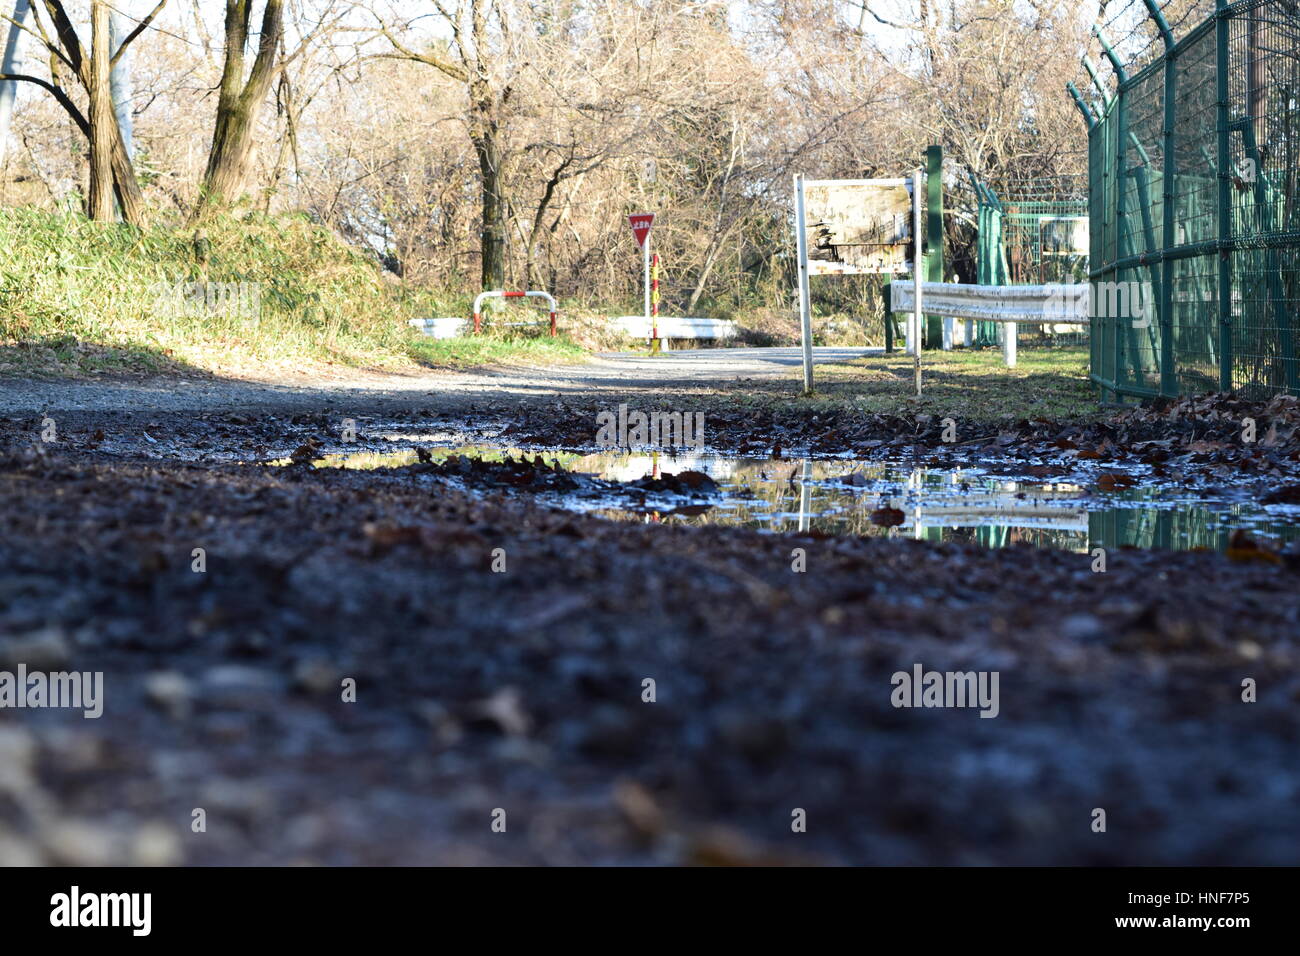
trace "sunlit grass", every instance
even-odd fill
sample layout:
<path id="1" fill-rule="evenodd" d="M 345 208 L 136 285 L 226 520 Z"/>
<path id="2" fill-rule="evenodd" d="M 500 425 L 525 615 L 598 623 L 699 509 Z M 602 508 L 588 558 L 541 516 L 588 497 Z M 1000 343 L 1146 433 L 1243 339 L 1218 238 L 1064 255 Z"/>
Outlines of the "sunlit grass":
<path id="1" fill-rule="evenodd" d="M 206 221 L 201 232 L 162 219 L 145 229 L 92 222 L 75 212 L 6 207 L 0 215 L 0 370 L 32 374 L 73 375 L 120 371 L 144 373 L 186 368 L 225 373 L 294 370 L 327 365 L 411 372 L 424 365 L 459 366 L 516 361 L 575 361 L 583 351 L 569 341 L 490 336 L 440 343 L 423 338 L 407 325 L 407 319 L 428 313 L 428 296 L 384 280 L 378 267 L 327 229 L 301 216 L 246 215 Z M 168 289 L 231 287 L 243 283 L 257 290 L 257 307 L 251 310 L 187 305 Z"/>
<path id="2" fill-rule="evenodd" d="M 583 360 L 587 353 L 584 349 L 564 336 L 512 337 L 495 337 L 488 334 L 444 339 L 425 339 L 409 344 L 408 349 L 413 358 L 422 364 L 438 367 L 469 367 L 494 364 L 533 363 L 546 365 L 575 363 Z"/>
<path id="3" fill-rule="evenodd" d="M 803 397 L 801 372 L 797 371 L 784 378 L 749 381 L 729 398 L 733 402 L 758 408 L 782 407 L 829 413 L 848 409 L 870 413 L 949 416 L 966 422 L 981 421 L 994 422 L 1012 418 L 1066 420 L 1094 419 L 1104 414 L 1088 379 L 1089 352 L 1086 347 L 1075 346 L 1046 349 L 1021 349 L 1016 368 L 1006 368 L 999 349 L 932 351 L 922 353 L 922 397 L 915 396 L 913 358 L 898 352 L 891 355 L 876 354 L 814 366 L 814 396 Z"/>

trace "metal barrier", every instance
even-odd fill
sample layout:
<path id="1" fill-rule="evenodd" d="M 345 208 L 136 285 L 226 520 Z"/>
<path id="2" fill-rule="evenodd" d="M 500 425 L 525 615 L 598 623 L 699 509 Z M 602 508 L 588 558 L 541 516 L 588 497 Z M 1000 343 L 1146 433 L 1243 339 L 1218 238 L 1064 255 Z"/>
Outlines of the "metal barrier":
<path id="1" fill-rule="evenodd" d="M 973 321 L 1010 323 L 1003 336 L 1003 349 L 1006 365 L 1013 368 L 1016 364 L 1017 340 L 1015 323 L 1057 323 L 1071 325 L 1087 325 L 1090 321 L 1090 287 L 1082 283 L 1067 283 L 1029 286 L 999 286 L 922 282 L 921 289 L 925 310 L 930 313 L 966 320 L 966 345 L 973 344 Z M 896 280 L 890 284 L 891 311 L 907 313 L 914 309 L 914 282 Z"/>
<path id="2" fill-rule="evenodd" d="M 657 330 L 652 326 L 656 320 L 658 337 L 664 341 L 675 339 L 731 339 L 737 335 L 735 321 L 697 317 L 658 316 L 648 320 L 645 316 L 612 316 L 610 322 L 633 338 L 648 338 Z"/>
<path id="3" fill-rule="evenodd" d="M 533 297 L 545 299 L 549 304 L 550 335 L 554 338 L 557 334 L 557 325 L 558 309 L 556 301 L 549 293 L 542 291 L 509 291 L 496 290 L 481 292 L 474 300 L 472 312 L 473 330 L 475 334 L 481 333 L 481 308 L 484 300 L 490 298 L 518 298 Z"/>

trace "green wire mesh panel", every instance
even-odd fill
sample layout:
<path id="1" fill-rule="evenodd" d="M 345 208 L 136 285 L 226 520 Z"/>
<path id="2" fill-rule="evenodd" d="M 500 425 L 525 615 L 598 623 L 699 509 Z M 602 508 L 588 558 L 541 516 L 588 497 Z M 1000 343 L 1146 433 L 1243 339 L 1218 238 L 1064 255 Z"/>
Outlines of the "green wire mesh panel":
<path id="1" fill-rule="evenodd" d="M 980 228 L 978 281 L 983 284 L 1030 285 L 1087 281 L 1089 248 L 1089 211 L 1084 185 L 1065 177 L 1046 177 L 1038 181 L 1009 188 L 1001 196 L 986 186 L 980 188 Z M 1088 344 L 1087 326 L 1044 323 L 1040 325 L 1021 324 L 1020 344 Z M 977 345 L 993 345 L 1000 330 L 997 323 L 978 323 Z"/>
<path id="2" fill-rule="evenodd" d="M 1212 31 L 1192 40 L 1176 57 L 1173 150 L 1176 162 L 1174 214 L 1175 224 L 1171 247 L 1211 246 L 1217 241 L 1218 229 L 1216 206 L 1218 194 L 1216 127 L 1216 38 Z M 1215 390 L 1219 383 L 1218 256 L 1210 253 L 1173 261 L 1171 272 L 1171 330 L 1175 368 L 1171 371 L 1177 392 L 1185 395 Z"/>
<path id="3" fill-rule="evenodd" d="M 1089 132 L 1093 376 L 1105 394 L 1140 396 L 1187 394 L 1228 387 L 1251 398 L 1300 393 L 1296 320 L 1300 305 L 1300 212 L 1296 208 L 1300 137 L 1300 20 L 1294 0 L 1250 0 L 1221 7 L 1134 74 L 1125 77 Z"/>
<path id="4" fill-rule="evenodd" d="M 1300 54 L 1300 27 L 1295 4 L 1274 2 L 1254 4 L 1229 22 L 1228 98 L 1232 106 L 1232 158 L 1237 174 L 1232 183 L 1232 234 L 1247 241 L 1232 253 L 1233 292 L 1232 313 L 1232 387 L 1250 395 L 1299 390 L 1293 323 L 1297 312 L 1297 248 L 1300 244 L 1296 207 L 1297 137 L 1300 115 L 1297 65 Z"/>

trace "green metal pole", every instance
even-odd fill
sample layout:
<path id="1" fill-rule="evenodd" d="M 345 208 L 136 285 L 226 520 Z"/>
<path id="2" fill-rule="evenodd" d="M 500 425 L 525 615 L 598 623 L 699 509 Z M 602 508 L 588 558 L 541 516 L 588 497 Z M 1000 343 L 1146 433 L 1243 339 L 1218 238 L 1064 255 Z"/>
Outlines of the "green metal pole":
<path id="1" fill-rule="evenodd" d="M 1155 0 L 1143 0 L 1162 37 L 1164 45 L 1164 103 L 1163 158 L 1162 250 L 1174 245 L 1176 187 L 1176 175 L 1175 131 L 1176 123 L 1177 64 L 1175 41 L 1171 30 Z M 1175 262 L 1166 258 L 1161 263 L 1161 282 L 1159 312 L 1160 334 L 1160 389 L 1162 395 L 1175 396 L 1178 390 L 1175 363 L 1172 290 Z"/>
<path id="2" fill-rule="evenodd" d="M 1066 87 L 1077 107 L 1083 116 L 1087 128 L 1091 129 L 1095 124 L 1093 115 L 1076 86 L 1072 81 L 1068 81 Z"/>
<path id="3" fill-rule="evenodd" d="M 1130 171 L 1136 182 L 1145 248 L 1148 253 L 1157 251 L 1154 230 L 1154 226 L 1150 208 L 1150 193 L 1149 178 L 1146 166 L 1138 166 Z M 1165 299 L 1164 291 L 1165 285 L 1160 269 L 1154 261 L 1148 267 L 1153 296 L 1157 302 L 1164 303 Z M 1156 337 L 1157 329 L 1151 327 L 1148 321 L 1146 329 L 1150 342 L 1153 362 L 1162 347 Z M 1144 305 L 1144 312 L 1149 304 Z"/>
<path id="4" fill-rule="evenodd" d="M 1127 189 L 1126 156 L 1128 136 L 1127 119 L 1127 97 L 1124 87 L 1128 75 L 1100 27 L 1096 26 L 1093 30 L 1109 60 L 1118 80 L 1115 102 L 1116 141 L 1115 202 L 1116 258 L 1123 258 L 1126 233 L 1126 218 L 1125 201 Z M 1098 320 L 1113 327 L 1115 358 L 1113 381 L 1118 387 L 1125 384 L 1124 336 L 1120 330 L 1121 321 L 1127 326 L 1127 332 L 1131 340 L 1132 359 L 1136 360 L 1136 341 L 1131 316 L 1098 316 Z M 1118 268 L 1114 271 L 1114 281 L 1123 282 L 1123 270 Z"/>
<path id="5" fill-rule="evenodd" d="M 1170 47 L 1165 60 L 1165 122 L 1163 152 L 1163 201 L 1162 248 L 1170 248 L 1175 242 L 1175 221 L 1177 189 L 1175 130 L 1176 119 L 1177 61 Z M 1173 306 L 1174 262 L 1166 259 L 1161 263 L 1162 281 L 1159 311 L 1160 331 L 1160 387 L 1163 395 L 1172 396 L 1178 394 L 1177 373 L 1175 363 Z"/>
<path id="6" fill-rule="evenodd" d="M 1091 79 L 1093 84 L 1101 98 L 1104 108 L 1110 105 L 1111 97 L 1100 77 L 1097 69 L 1090 57 L 1084 56 L 1082 62 Z"/>
<path id="7" fill-rule="evenodd" d="M 885 282 L 882 287 L 884 313 L 884 338 L 886 354 L 893 354 L 893 328 L 894 314 L 892 310 L 892 293 L 891 282 Z"/>
<path id="8" fill-rule="evenodd" d="M 1106 37 L 1103 29 L 1099 26 L 1094 26 L 1093 32 L 1099 41 L 1116 75 L 1118 85 L 1123 86 L 1128 80 L 1128 76 L 1121 61 Z"/>
<path id="9" fill-rule="evenodd" d="M 1275 249 L 1266 247 L 1263 251 L 1264 273 L 1275 324 L 1278 330 L 1280 357 L 1283 368 L 1286 390 L 1293 395 L 1300 391 L 1300 371 L 1297 366 L 1291 319 L 1281 280 L 1281 273 Z M 1229 125 L 1242 135 L 1244 148 L 1255 169 L 1253 192 L 1257 221 L 1254 225 L 1258 232 L 1266 235 L 1272 231 L 1272 218 L 1267 189 L 1267 178 L 1263 173 L 1263 160 L 1256 141 L 1253 117 L 1243 117 Z"/>
<path id="10" fill-rule="evenodd" d="M 1233 365 L 1231 271 L 1232 263 L 1229 245 L 1232 230 L 1231 217 L 1230 175 L 1231 163 L 1229 143 L 1229 31 L 1228 0 L 1216 0 L 1216 113 L 1218 184 L 1217 207 L 1217 228 L 1220 245 L 1218 269 L 1219 279 L 1218 304 L 1220 330 L 1219 341 L 1219 386 L 1221 391 L 1231 391 Z"/>
<path id="11" fill-rule="evenodd" d="M 942 187 L 942 145 L 931 145 L 925 150 L 927 195 L 926 200 L 926 243 L 928 248 L 925 257 L 925 281 L 942 283 L 944 270 L 943 196 Z M 927 315 L 925 338 L 931 347 L 938 347 L 942 341 L 942 316 Z"/>

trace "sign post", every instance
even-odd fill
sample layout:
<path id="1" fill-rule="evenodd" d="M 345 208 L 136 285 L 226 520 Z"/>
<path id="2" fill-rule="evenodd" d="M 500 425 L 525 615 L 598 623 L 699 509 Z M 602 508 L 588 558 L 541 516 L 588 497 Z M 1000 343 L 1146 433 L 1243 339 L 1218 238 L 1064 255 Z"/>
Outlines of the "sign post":
<path id="1" fill-rule="evenodd" d="M 805 201 L 803 175 L 795 174 L 794 181 L 796 222 L 795 226 L 797 253 L 797 275 L 803 361 L 804 395 L 811 395 L 813 391 L 813 372 L 811 324 Z"/>
<path id="2" fill-rule="evenodd" d="M 913 229 L 911 183 L 908 178 L 835 180 L 810 180 L 796 174 L 794 179 L 798 283 L 805 394 L 812 394 L 813 376 L 810 276 L 839 276 L 869 274 L 890 274 L 905 271 L 908 236 Z M 912 323 L 908 324 L 910 344 Z"/>
<path id="3" fill-rule="evenodd" d="M 660 256 L 656 253 L 651 256 L 651 303 L 652 335 L 654 340 L 658 340 L 657 325 L 660 298 L 659 289 L 660 267 Z M 664 339 L 664 347 L 667 348 L 668 341 Z"/>
<path id="4" fill-rule="evenodd" d="M 647 324 L 651 324 L 651 349 L 655 350 L 658 346 L 657 324 L 652 317 L 651 296 L 650 254 L 649 237 L 655 217 L 653 213 L 630 214 L 628 219 L 635 237 L 643 252 L 644 290 L 644 311 Z"/>

